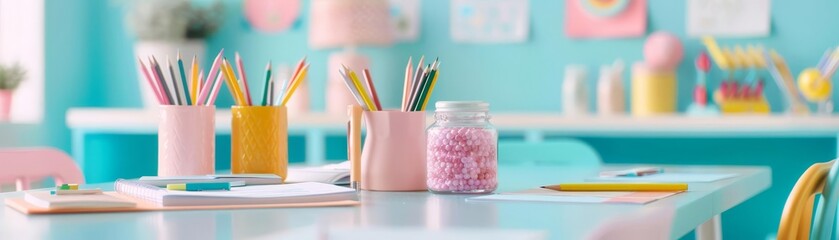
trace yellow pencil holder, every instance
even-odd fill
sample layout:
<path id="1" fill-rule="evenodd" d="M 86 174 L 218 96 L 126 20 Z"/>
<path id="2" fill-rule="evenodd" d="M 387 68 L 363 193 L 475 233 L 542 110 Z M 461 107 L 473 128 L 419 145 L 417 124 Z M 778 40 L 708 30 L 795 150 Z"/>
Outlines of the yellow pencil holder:
<path id="1" fill-rule="evenodd" d="M 631 87 L 631 111 L 634 116 L 649 116 L 665 114 L 673 114 L 676 110 L 676 99 L 677 83 L 675 70 L 658 71 L 647 68 L 644 64 L 636 63 L 633 67 Z"/>
<path id="2" fill-rule="evenodd" d="M 232 106 L 231 144 L 231 166 L 233 174 L 256 173 L 269 173 L 281 176 L 283 181 L 287 178 L 288 162 L 287 111 L 286 107 L 270 106 Z"/>

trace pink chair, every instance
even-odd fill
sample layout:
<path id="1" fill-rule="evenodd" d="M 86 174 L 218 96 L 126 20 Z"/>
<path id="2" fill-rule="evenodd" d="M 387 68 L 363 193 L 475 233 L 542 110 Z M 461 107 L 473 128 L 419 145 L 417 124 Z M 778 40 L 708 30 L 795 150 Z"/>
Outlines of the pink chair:
<path id="1" fill-rule="evenodd" d="M 0 184 L 16 183 L 16 191 L 26 190 L 30 188 L 30 183 L 34 181 L 40 181 L 47 177 L 53 177 L 56 184 L 71 183 L 84 184 L 84 177 L 80 169 L 75 163 L 72 158 L 62 151 L 54 148 L 18 148 L 16 149 L 0 149 Z"/>

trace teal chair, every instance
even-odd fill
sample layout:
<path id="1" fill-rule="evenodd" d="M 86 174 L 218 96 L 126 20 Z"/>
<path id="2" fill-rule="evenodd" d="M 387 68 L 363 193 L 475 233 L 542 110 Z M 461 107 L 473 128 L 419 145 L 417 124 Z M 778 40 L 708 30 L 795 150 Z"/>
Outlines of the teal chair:
<path id="1" fill-rule="evenodd" d="M 499 141 L 498 152 L 498 158 L 499 164 L 508 165 L 520 165 L 524 164 L 535 165 L 564 165 L 587 166 L 598 166 L 602 163 L 599 154 L 589 145 L 581 141 L 573 139 L 558 139 L 539 142 L 529 142 L 505 140 Z"/>
<path id="2" fill-rule="evenodd" d="M 837 210 L 837 204 L 839 204 L 839 183 L 839 164 L 833 164 L 828 174 L 822 193 L 822 197 L 819 202 L 815 217 L 811 236 L 814 239 L 835 239 L 831 238 L 834 233 L 834 222 L 836 225 L 837 229 L 839 229 L 839 222 L 835 221 Z"/>

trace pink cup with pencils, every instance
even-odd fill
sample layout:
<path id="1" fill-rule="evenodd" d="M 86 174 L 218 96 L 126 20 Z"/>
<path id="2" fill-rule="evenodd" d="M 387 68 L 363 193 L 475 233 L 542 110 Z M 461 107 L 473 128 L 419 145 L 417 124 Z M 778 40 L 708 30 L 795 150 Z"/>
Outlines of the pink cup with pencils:
<path id="1" fill-rule="evenodd" d="M 215 107 L 210 102 L 215 99 L 199 93 L 201 89 L 209 89 L 213 78 L 215 69 L 211 70 L 205 82 L 203 70 L 199 69 L 197 57 L 193 56 L 191 65 L 185 66 L 185 62 L 179 52 L 174 63 L 169 59 L 165 59 L 165 65 L 161 65 L 156 57 L 150 55 L 146 65 L 142 59 L 138 59 L 141 72 L 160 105 L 158 129 L 158 176 L 165 176 L 206 175 L 215 173 Z"/>
<path id="2" fill-rule="evenodd" d="M 410 59 L 406 68 L 402 102 L 399 110 L 383 110 L 369 69 L 365 69 L 359 74 L 344 66 L 339 72 L 344 79 L 346 85 L 358 103 L 349 107 L 350 122 L 348 132 L 349 152 L 352 169 L 351 181 L 353 185 L 365 190 L 380 191 L 423 191 L 427 190 L 426 179 L 426 118 L 425 109 L 438 79 L 439 60 L 423 66 L 424 56 L 419 62 L 415 72 Z M 362 152 L 361 148 L 361 121 L 362 115 L 367 127 L 367 135 Z M 359 76 L 363 76 L 363 81 Z"/>
<path id="3" fill-rule="evenodd" d="M 214 173 L 215 165 L 215 106 L 176 106 L 168 105 L 160 107 L 160 116 L 158 130 L 158 176 L 208 175 Z"/>
<path id="4" fill-rule="evenodd" d="M 426 191 L 426 159 L 425 112 L 377 111 L 363 111 L 363 117 L 367 127 L 367 133 L 360 159 L 360 188 L 364 190 L 381 191 Z"/>

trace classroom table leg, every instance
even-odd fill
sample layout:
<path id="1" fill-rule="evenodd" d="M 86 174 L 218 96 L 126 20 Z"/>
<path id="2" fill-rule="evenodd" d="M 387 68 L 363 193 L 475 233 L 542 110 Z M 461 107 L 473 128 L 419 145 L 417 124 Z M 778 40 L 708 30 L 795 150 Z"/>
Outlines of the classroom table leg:
<path id="1" fill-rule="evenodd" d="M 721 219 L 719 214 L 697 227 L 695 231 L 697 240 L 722 240 L 721 229 Z"/>
<path id="2" fill-rule="evenodd" d="M 306 164 L 311 165 L 321 165 L 325 163 L 325 152 L 326 138 L 325 134 L 322 129 L 309 129 L 305 135 L 305 146 Z"/>

